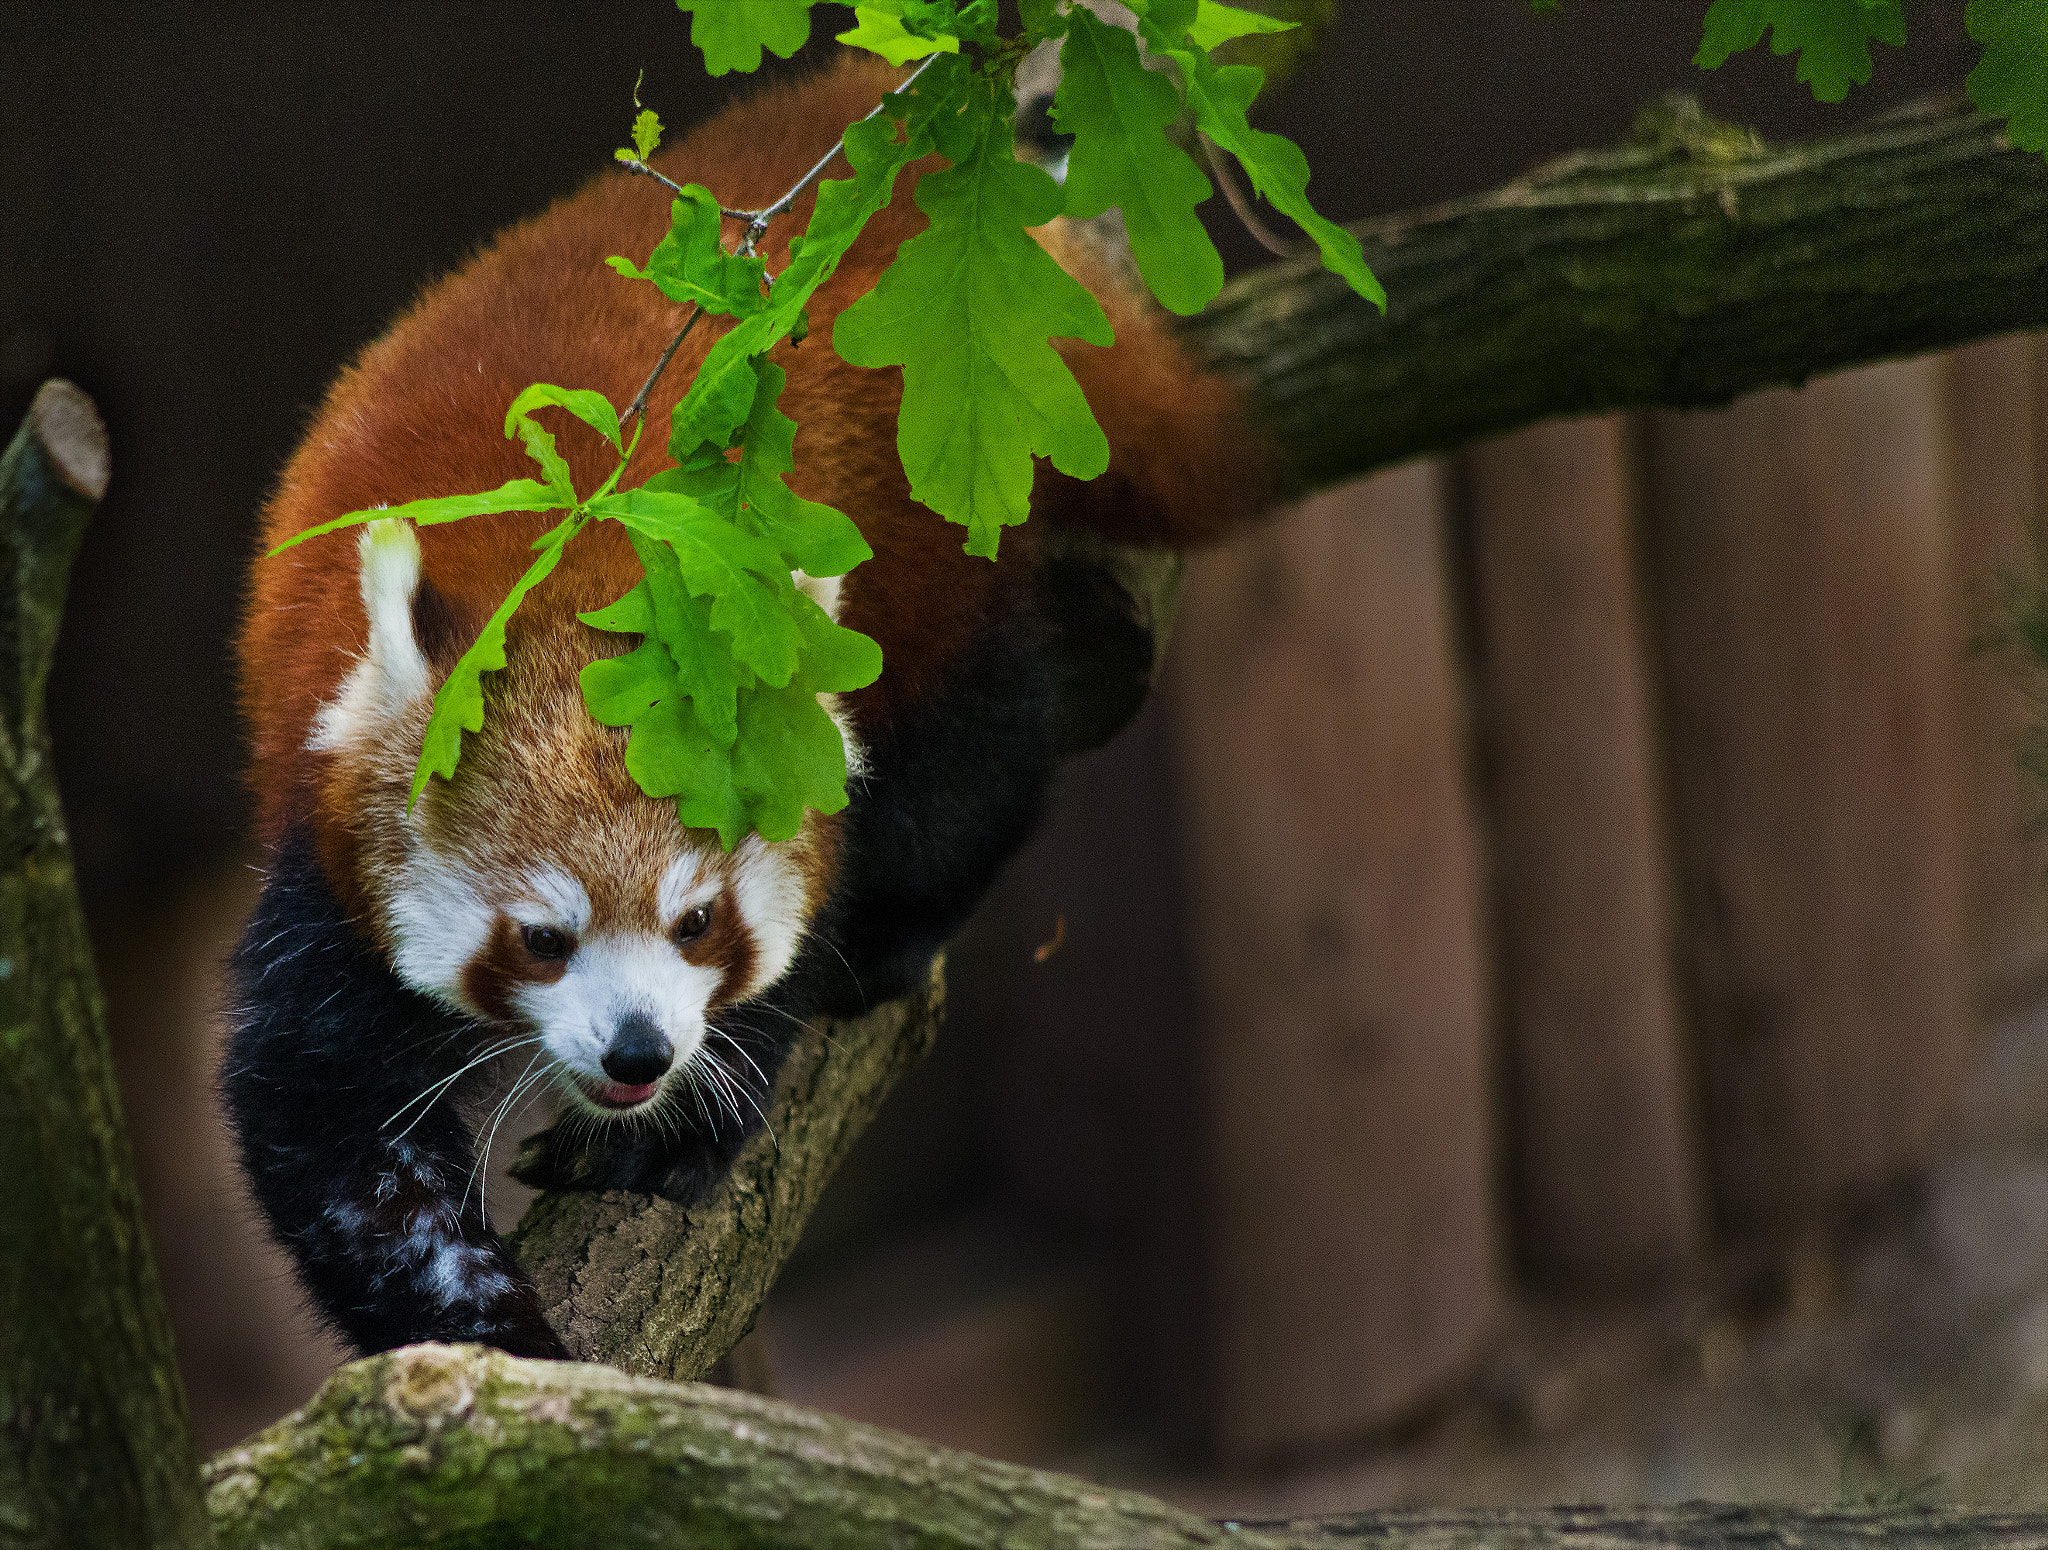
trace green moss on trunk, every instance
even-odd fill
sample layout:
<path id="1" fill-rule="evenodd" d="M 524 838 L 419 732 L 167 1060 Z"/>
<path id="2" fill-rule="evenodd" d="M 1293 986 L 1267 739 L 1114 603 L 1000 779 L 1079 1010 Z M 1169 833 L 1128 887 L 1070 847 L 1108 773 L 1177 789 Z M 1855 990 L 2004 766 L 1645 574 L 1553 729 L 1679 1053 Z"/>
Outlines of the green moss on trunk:
<path id="1" fill-rule="evenodd" d="M 88 398 L 66 382 L 46 383 L 0 465 L 0 846 L 0 1113 L 0 1279 L 0 1542 L 12 1546 L 178 1546 L 202 1544 L 207 1534 L 167 1322 L 146 1238 L 51 761 L 43 698 L 72 556 L 108 478 L 104 431 Z"/>

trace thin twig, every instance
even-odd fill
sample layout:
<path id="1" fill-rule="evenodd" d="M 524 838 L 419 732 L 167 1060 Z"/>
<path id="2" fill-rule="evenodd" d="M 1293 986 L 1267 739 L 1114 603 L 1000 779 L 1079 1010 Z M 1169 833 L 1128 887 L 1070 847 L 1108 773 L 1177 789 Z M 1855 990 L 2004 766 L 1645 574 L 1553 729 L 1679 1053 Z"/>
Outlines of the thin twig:
<path id="1" fill-rule="evenodd" d="M 845 147 L 845 137 L 843 133 L 830 149 L 782 196 L 772 204 L 759 210 L 723 210 L 724 216 L 747 221 L 747 229 L 737 250 L 740 255 L 750 255 L 771 221 L 788 210 L 806 187 L 820 176 Z M 942 56 L 935 53 L 929 56 L 896 87 L 896 93 L 906 90 Z M 863 123 L 882 112 L 884 103 L 879 102 L 855 123 Z"/>
<path id="2" fill-rule="evenodd" d="M 702 307 L 693 307 L 692 313 L 658 359 L 648 377 L 621 418 L 622 427 L 644 412 L 650 394 L 680 346 L 703 313 Z"/>
<path id="3" fill-rule="evenodd" d="M 806 187 L 819 177 L 844 148 L 845 134 L 776 202 L 759 210 L 720 209 L 724 217 L 747 221 L 746 230 L 735 252 L 739 256 L 752 256 L 757 242 L 772 220 L 788 210 Z M 621 419 L 622 426 L 644 412 L 649 395 L 703 311 L 697 307 L 664 351 Z M 680 196 L 683 188 L 639 159 L 622 162 L 630 171 L 656 179 Z M 940 56 L 934 53 L 896 87 L 898 92 L 908 89 Z M 856 122 L 864 122 L 881 112 L 885 103 L 879 102 Z"/>
<path id="4" fill-rule="evenodd" d="M 639 159 L 627 159 L 622 163 L 629 171 L 652 178 L 664 185 L 679 197 L 684 193 L 683 187 Z"/>
<path id="5" fill-rule="evenodd" d="M 1284 257 L 1295 251 L 1294 245 L 1284 242 L 1265 224 L 1236 180 L 1236 174 L 1219 149 L 1207 136 L 1197 134 L 1212 172 L 1233 210 L 1251 236 L 1271 253 Z"/>

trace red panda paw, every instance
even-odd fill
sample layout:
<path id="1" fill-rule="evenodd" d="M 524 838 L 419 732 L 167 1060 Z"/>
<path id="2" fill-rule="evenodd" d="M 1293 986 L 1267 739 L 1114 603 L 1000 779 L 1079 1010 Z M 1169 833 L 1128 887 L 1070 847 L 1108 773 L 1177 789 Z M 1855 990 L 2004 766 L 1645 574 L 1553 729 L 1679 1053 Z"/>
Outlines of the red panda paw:
<path id="1" fill-rule="evenodd" d="M 746 1135 L 729 1126 L 717 1138 L 688 1134 L 683 1137 L 621 1127 L 603 1133 L 564 1134 L 568 1127 L 558 1124 L 527 1139 L 510 1170 L 514 1179 L 541 1190 L 617 1191 L 658 1196 L 684 1206 L 696 1205 L 727 1172 Z"/>

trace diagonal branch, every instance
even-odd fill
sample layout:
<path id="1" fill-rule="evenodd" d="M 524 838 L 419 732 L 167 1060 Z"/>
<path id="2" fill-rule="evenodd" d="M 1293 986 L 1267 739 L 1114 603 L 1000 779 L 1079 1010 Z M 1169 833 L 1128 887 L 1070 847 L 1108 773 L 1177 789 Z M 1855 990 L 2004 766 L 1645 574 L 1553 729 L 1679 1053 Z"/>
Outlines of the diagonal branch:
<path id="1" fill-rule="evenodd" d="M 621 1194 L 548 1193 L 531 1206 L 512 1241 L 555 1327 L 574 1354 L 639 1374 L 669 1378 L 700 1378 L 743 1337 L 829 1179 L 894 1084 L 931 1046 L 943 1008 L 942 982 L 937 968 L 925 993 L 887 1004 L 863 1018 L 807 1031 L 780 1072 L 764 1130 L 746 1145 L 728 1176 L 699 1205 L 686 1210 L 662 1199 Z"/>

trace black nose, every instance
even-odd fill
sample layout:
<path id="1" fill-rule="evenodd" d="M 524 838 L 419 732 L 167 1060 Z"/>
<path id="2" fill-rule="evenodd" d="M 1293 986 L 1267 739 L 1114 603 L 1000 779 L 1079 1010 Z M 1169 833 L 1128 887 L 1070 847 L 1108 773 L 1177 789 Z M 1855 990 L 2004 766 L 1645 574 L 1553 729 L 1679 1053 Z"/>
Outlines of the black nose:
<path id="1" fill-rule="evenodd" d="M 637 1086 L 655 1081 L 669 1069 L 673 1059 L 673 1047 L 652 1018 L 637 1011 L 622 1019 L 601 1062 L 602 1068 L 611 1079 L 622 1084 Z"/>

